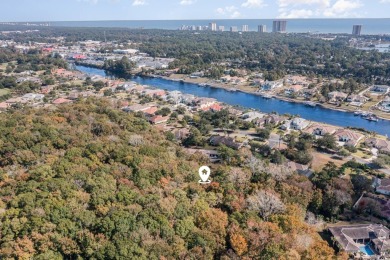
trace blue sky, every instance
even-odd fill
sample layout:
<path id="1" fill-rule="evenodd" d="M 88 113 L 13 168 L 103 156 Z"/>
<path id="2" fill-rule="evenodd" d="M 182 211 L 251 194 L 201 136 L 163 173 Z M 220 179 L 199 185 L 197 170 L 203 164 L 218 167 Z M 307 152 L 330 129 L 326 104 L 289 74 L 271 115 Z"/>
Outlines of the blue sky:
<path id="1" fill-rule="evenodd" d="M 260 19 L 283 18 L 390 18 L 390 0 L 1 0 L 1 21 L 76 21 L 99 20 L 138 20 L 213 19 Z"/>

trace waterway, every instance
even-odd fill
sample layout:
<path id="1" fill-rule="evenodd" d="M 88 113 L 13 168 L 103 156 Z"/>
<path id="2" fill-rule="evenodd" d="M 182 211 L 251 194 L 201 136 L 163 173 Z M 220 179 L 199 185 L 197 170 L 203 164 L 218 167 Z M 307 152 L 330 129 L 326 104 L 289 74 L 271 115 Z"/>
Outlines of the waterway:
<path id="1" fill-rule="evenodd" d="M 390 135 L 390 120 L 380 120 L 377 122 L 368 121 L 351 113 L 334 110 L 318 107 L 311 107 L 304 104 L 284 101 L 276 99 L 267 99 L 256 95 L 237 91 L 233 92 L 218 88 L 206 87 L 201 87 L 196 84 L 173 81 L 160 78 L 140 77 L 132 77 L 131 80 L 143 85 L 147 85 L 170 91 L 177 90 L 183 93 L 192 94 L 196 96 L 214 98 L 221 102 L 231 105 L 235 105 L 259 110 L 266 113 L 275 112 L 282 114 L 289 114 L 298 115 L 306 119 L 327 124 L 344 127 L 350 127 L 363 128 L 370 131 L 374 131 L 383 135 Z M 95 75 L 108 76 L 104 70 L 76 65 L 76 69 L 91 75 Z"/>

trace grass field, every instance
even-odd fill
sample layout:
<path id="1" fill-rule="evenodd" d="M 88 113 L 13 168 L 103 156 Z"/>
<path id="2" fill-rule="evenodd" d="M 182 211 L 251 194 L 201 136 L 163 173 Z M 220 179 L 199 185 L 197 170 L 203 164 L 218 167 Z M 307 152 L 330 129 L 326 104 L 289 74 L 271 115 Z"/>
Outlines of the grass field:
<path id="1" fill-rule="evenodd" d="M 6 94 L 10 93 L 10 90 L 8 89 L 0 89 L 0 96 L 6 95 Z"/>

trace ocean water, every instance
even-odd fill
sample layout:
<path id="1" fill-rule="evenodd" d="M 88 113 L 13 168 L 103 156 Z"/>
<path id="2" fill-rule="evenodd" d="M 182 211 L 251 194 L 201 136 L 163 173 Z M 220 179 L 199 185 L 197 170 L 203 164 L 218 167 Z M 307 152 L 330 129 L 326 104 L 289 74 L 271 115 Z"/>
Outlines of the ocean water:
<path id="1" fill-rule="evenodd" d="M 242 25 L 248 25 L 250 31 L 257 31 L 258 25 L 266 25 L 268 33 L 272 30 L 272 25 L 273 19 L 229 19 L 227 20 L 151 20 L 111 21 L 59 21 L 49 23 L 53 26 L 78 27 L 116 27 L 133 28 L 156 29 L 162 29 L 175 30 L 179 28 L 183 25 L 190 26 L 206 26 L 211 22 L 216 22 L 218 26 L 225 26 L 225 30 L 229 30 L 230 26 L 237 26 L 240 31 Z M 316 33 L 352 33 L 352 28 L 354 24 L 362 24 L 362 34 L 390 34 L 390 18 L 384 18 L 382 19 L 287 19 L 287 32 L 298 33 L 305 33 L 309 32 Z"/>

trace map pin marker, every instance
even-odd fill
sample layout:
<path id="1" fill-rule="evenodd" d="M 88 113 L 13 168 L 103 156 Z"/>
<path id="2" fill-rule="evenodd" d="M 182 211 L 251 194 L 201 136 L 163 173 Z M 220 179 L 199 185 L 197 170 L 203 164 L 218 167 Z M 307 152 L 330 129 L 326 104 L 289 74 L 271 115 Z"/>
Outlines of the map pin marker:
<path id="1" fill-rule="evenodd" d="M 202 180 L 198 182 L 201 183 L 209 183 L 212 181 L 208 180 L 208 179 L 210 175 L 211 171 L 209 167 L 207 166 L 203 166 L 199 168 L 199 175 L 201 179 Z"/>

